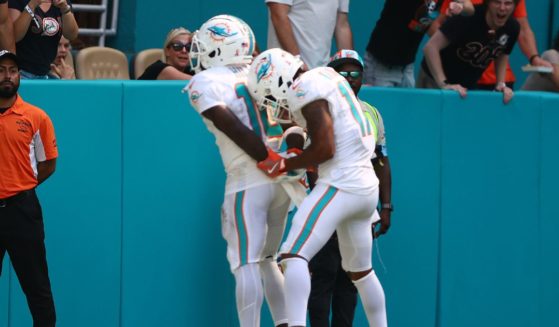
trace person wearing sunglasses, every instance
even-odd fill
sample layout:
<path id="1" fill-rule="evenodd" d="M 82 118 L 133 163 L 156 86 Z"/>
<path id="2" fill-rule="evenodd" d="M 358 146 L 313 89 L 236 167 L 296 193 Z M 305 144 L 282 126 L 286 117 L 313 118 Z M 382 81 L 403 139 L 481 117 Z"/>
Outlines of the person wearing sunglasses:
<path id="1" fill-rule="evenodd" d="M 192 36 L 190 31 L 182 27 L 179 27 L 171 30 L 168 34 L 164 43 L 163 54 L 162 60 L 159 60 L 147 67 L 143 74 L 137 80 L 190 80 L 194 73 L 190 67 L 190 51 Z"/>
<path id="2" fill-rule="evenodd" d="M 357 302 L 357 290 L 342 267 L 337 235 L 334 233 L 330 239 L 318 253 L 311 260 L 309 265 L 311 272 L 311 290 L 308 307 L 310 323 L 311 326 L 352 326 Z M 391 171 L 387 151 L 383 120 L 377 109 L 364 101 L 357 98 L 362 109 L 377 135 L 375 151 L 372 160 L 373 167 L 379 180 L 380 214 L 380 221 L 377 212 L 375 212 L 373 228 L 374 238 L 386 233 L 390 226 L 392 208 L 391 201 Z M 335 70 L 346 79 L 356 96 L 359 92 L 362 85 L 364 64 L 362 59 L 356 51 L 350 50 L 339 50 L 330 60 L 328 66 Z M 377 225 L 381 226 L 375 231 Z"/>

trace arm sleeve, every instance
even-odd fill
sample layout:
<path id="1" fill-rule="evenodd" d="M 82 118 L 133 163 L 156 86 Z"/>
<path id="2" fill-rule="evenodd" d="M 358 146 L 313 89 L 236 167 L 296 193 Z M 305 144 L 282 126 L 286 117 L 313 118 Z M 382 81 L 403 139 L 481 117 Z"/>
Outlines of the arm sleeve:
<path id="1" fill-rule="evenodd" d="M 292 6 L 293 4 L 293 0 L 265 0 L 266 3 L 279 3 L 288 5 Z"/>
<path id="2" fill-rule="evenodd" d="M 516 18 L 526 18 L 527 16 L 527 12 L 526 7 L 525 0 L 520 0 L 513 13 L 513 17 Z"/>
<path id="3" fill-rule="evenodd" d="M 340 0 L 339 5 L 338 11 L 344 13 L 349 13 L 349 0 Z"/>
<path id="4" fill-rule="evenodd" d="M 202 73 L 195 75 L 191 80 L 188 87 L 188 93 L 191 104 L 197 112 L 201 114 L 208 109 L 220 105 L 226 106 L 226 103 L 223 97 L 226 91 L 222 89 L 222 83 L 216 82 L 220 79 L 212 78 L 203 72 Z"/>
<path id="5" fill-rule="evenodd" d="M 48 160 L 53 159 L 58 157 L 58 152 L 55 134 L 54 129 L 52 122 L 49 117 L 45 114 L 43 114 L 40 124 L 38 133 L 36 135 L 40 139 L 35 141 L 36 153 L 36 157 L 38 162 L 42 162 Z"/>

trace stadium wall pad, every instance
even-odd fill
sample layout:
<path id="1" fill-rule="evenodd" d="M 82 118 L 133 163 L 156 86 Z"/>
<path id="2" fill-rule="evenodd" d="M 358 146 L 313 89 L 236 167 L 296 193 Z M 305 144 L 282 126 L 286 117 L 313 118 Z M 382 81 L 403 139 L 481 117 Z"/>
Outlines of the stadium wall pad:
<path id="1" fill-rule="evenodd" d="M 220 233 L 220 210 L 224 179 L 223 168 L 213 138 L 189 104 L 180 82 L 90 81 L 60 82 L 24 81 L 20 89 L 23 98 L 47 110 L 56 126 L 60 155 L 56 172 L 39 190 L 44 212 L 49 267 L 60 327 L 116 326 L 131 327 L 156 326 L 237 326 L 234 296 L 234 281 L 225 258 L 225 244 Z M 553 313 L 559 298 L 559 237 L 559 204 L 556 187 L 559 183 L 559 95 L 518 92 L 510 105 L 502 105 L 501 93 L 470 93 L 466 100 L 448 91 L 365 88 L 360 95 L 380 109 L 386 124 L 393 177 L 393 201 L 396 207 L 389 234 L 381 238 L 374 252 L 374 267 L 385 288 L 390 326 L 462 327 L 469 326 L 559 326 L 559 317 Z M 0 285 L 0 327 L 31 326 L 30 314 L 14 273 L 6 257 Z M 358 308 L 355 326 L 367 326 L 363 310 Z M 263 326 L 273 326 L 267 309 L 263 308 Z"/>

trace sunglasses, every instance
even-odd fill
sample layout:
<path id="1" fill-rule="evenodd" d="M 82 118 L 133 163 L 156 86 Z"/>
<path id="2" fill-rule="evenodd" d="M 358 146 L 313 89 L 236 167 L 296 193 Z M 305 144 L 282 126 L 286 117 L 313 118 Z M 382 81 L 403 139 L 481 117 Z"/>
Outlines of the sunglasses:
<path id="1" fill-rule="evenodd" d="M 345 71 L 340 71 L 339 74 L 346 78 L 349 76 L 352 78 L 358 78 L 362 76 L 362 72 L 360 71 L 349 71 L 351 72 Z"/>
<path id="2" fill-rule="evenodd" d="M 187 52 L 189 52 L 191 47 L 191 43 L 186 43 L 186 44 L 179 42 L 175 42 L 177 43 L 172 43 L 167 47 L 169 47 L 175 51 L 180 51 L 184 48 Z"/>

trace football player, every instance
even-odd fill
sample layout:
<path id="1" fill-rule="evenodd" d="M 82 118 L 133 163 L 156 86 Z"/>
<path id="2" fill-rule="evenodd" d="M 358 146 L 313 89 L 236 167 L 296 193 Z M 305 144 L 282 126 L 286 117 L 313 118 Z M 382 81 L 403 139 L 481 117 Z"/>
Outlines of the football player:
<path id="1" fill-rule="evenodd" d="M 256 109 L 247 89 L 247 75 L 255 45 L 255 37 L 250 27 L 240 19 L 227 15 L 219 15 L 208 20 L 193 34 L 190 55 L 191 67 L 196 72 L 186 89 L 192 106 L 201 116 L 209 131 L 214 134 L 227 175 L 224 200 L 222 207 L 222 233 L 227 243 L 227 257 L 236 282 L 236 301 L 240 326 L 259 326 L 261 306 L 265 295 L 276 326 L 287 326 L 283 289 L 283 277 L 276 262 L 277 253 L 284 231 L 290 199 L 283 184 L 293 184 L 296 190 L 300 184 L 296 181 L 279 183 L 258 169 L 255 163 L 265 159 L 273 147 L 276 151 L 282 134 L 282 128 L 267 116 L 267 112 Z"/>
<path id="2" fill-rule="evenodd" d="M 384 291 L 372 268 L 372 241 L 371 224 L 378 198 L 378 181 L 370 162 L 375 146 L 375 134 L 347 81 L 331 67 L 319 67 L 305 72 L 299 60 L 281 49 L 271 49 L 261 53 L 250 66 L 249 88 L 257 103 L 267 103 L 276 121 L 290 121 L 307 130 L 311 143 L 296 157 L 284 158 L 272 153 L 256 165 L 270 177 L 282 176 L 286 171 L 318 166 L 318 179 L 312 191 L 303 201 L 294 217 L 286 240 L 280 248 L 281 262 L 285 278 L 285 294 L 289 326 L 305 326 L 307 305 L 310 289 L 308 262 L 323 246 L 333 233 L 337 232 L 342 260 L 342 266 L 358 290 L 370 325 L 382 327 L 387 325 L 386 317 Z"/>

